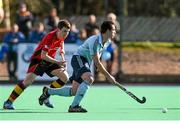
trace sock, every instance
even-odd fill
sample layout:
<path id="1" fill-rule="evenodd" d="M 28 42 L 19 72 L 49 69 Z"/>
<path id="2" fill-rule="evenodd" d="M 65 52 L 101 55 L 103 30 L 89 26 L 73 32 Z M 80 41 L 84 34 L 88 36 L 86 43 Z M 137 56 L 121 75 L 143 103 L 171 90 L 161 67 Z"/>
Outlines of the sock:
<path id="1" fill-rule="evenodd" d="M 57 81 L 53 81 L 50 85 L 51 88 L 60 88 L 65 85 L 65 83 L 59 79 L 55 80 Z"/>
<path id="2" fill-rule="evenodd" d="M 90 84 L 84 81 L 79 85 L 79 86 L 73 101 L 71 105 L 71 107 L 75 107 L 76 105 L 80 105 L 79 104 L 83 98 L 85 94 L 88 89 Z"/>
<path id="3" fill-rule="evenodd" d="M 66 96 L 67 97 L 71 96 L 71 87 L 65 86 L 67 87 L 65 87 L 58 89 L 49 88 L 48 91 L 49 94 L 52 95 Z"/>
<path id="4" fill-rule="evenodd" d="M 22 82 L 21 82 L 17 84 L 12 92 L 9 97 L 7 101 L 11 102 L 12 104 L 16 99 L 17 98 L 18 98 L 25 89 L 26 88 Z"/>

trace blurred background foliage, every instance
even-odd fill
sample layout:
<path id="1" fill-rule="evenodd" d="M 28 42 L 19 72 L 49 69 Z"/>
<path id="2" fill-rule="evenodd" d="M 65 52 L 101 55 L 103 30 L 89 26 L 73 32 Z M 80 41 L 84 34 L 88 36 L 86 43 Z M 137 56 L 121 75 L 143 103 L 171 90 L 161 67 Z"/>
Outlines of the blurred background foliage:
<path id="1" fill-rule="evenodd" d="M 84 15 L 88 15 L 92 13 L 98 16 L 102 16 L 109 12 L 113 12 L 119 15 L 119 10 L 123 5 L 123 9 L 125 16 L 147 16 L 172 17 L 179 17 L 180 15 L 180 1 L 178 0 L 9 0 L 11 12 L 11 15 L 13 15 L 17 12 L 18 4 L 21 2 L 25 2 L 33 13 L 38 16 L 43 16 L 47 15 L 51 7 L 56 7 L 60 16 Z"/>

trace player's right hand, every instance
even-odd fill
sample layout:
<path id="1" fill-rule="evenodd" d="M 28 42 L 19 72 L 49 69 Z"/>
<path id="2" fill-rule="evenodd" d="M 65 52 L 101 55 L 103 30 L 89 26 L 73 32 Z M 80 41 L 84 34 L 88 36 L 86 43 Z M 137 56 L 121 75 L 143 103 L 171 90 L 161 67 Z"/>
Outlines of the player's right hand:
<path id="1" fill-rule="evenodd" d="M 67 64 L 67 61 L 61 61 L 57 64 L 61 67 L 62 67 L 66 68 Z"/>

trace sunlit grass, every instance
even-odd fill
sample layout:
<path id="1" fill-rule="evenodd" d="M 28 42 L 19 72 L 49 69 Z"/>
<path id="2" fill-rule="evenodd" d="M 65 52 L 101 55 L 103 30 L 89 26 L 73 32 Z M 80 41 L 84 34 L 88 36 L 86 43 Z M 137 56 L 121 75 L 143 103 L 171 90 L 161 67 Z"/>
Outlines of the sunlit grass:
<path id="1" fill-rule="evenodd" d="M 123 52 L 147 52 L 145 51 L 149 52 L 153 52 L 162 53 L 171 54 L 180 55 L 180 42 L 172 42 L 174 43 L 166 42 L 123 42 Z"/>

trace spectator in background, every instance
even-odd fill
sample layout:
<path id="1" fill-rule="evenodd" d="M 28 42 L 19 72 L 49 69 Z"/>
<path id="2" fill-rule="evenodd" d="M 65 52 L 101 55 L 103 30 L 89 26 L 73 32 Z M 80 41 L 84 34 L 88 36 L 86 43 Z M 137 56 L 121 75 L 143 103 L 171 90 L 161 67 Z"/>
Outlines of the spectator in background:
<path id="1" fill-rule="evenodd" d="M 72 28 L 71 26 L 71 31 L 76 32 L 74 33 L 79 33 L 79 30 L 77 28 L 75 23 L 73 23 L 71 24 Z"/>
<path id="2" fill-rule="evenodd" d="M 3 42 L 7 44 L 8 45 L 7 60 L 7 66 L 10 79 L 14 80 L 15 79 L 16 81 L 17 77 L 16 79 L 17 62 L 17 55 L 18 57 L 17 51 L 17 47 L 18 43 L 25 41 L 25 37 L 23 33 L 19 31 L 19 28 L 17 24 L 13 24 L 12 29 L 10 32 L 6 33 L 3 39 Z"/>
<path id="3" fill-rule="evenodd" d="M 87 33 L 85 29 L 81 29 L 78 35 L 78 39 L 76 41 L 77 46 L 78 45 L 82 45 L 87 38 Z"/>
<path id="4" fill-rule="evenodd" d="M 97 27 L 96 20 L 96 16 L 92 14 L 90 16 L 89 14 L 88 21 L 89 22 L 85 23 L 85 26 L 84 27 L 87 33 L 87 37 L 91 36 L 92 34 L 93 36 L 92 30 L 93 32 L 93 29 Z"/>
<path id="5" fill-rule="evenodd" d="M 114 13 L 110 12 L 112 13 L 108 13 L 107 16 L 107 20 L 111 21 L 115 24 L 116 28 L 116 32 L 117 32 L 114 40 L 116 41 L 114 42 L 119 42 L 120 40 L 120 25 L 117 19 L 117 17 Z"/>
<path id="6" fill-rule="evenodd" d="M 97 25 L 95 26 L 94 27 L 92 31 L 92 35 L 96 35 L 100 33 L 100 30 L 98 26 Z"/>
<path id="7" fill-rule="evenodd" d="M 49 15 L 45 18 L 44 23 L 45 26 L 45 30 L 48 32 L 55 29 L 56 28 L 57 28 L 58 23 L 60 19 L 57 14 L 57 12 L 56 8 L 52 8 L 50 11 Z"/>
<path id="8" fill-rule="evenodd" d="M 65 43 L 76 43 L 77 39 L 78 39 L 78 35 L 79 31 L 77 28 L 75 23 L 72 23 L 71 25 L 71 29 L 67 38 L 66 39 Z"/>
<path id="9" fill-rule="evenodd" d="M 0 46 L 0 62 L 5 62 L 6 55 L 8 50 L 7 44 L 3 43 L 1 43 Z"/>
<path id="10" fill-rule="evenodd" d="M 29 33 L 29 40 L 28 38 L 29 42 L 38 43 L 40 42 L 45 35 L 46 34 L 44 26 L 45 25 L 41 22 L 39 22 L 35 24 L 34 30 Z"/>
<path id="11" fill-rule="evenodd" d="M 33 22 L 34 19 L 32 13 L 28 10 L 26 5 L 25 3 L 21 3 L 19 6 L 19 10 L 17 14 L 16 20 L 16 24 L 17 23 L 19 27 L 19 31 L 20 31 L 24 34 L 27 39 L 28 37 L 29 32 L 32 28 Z"/>

